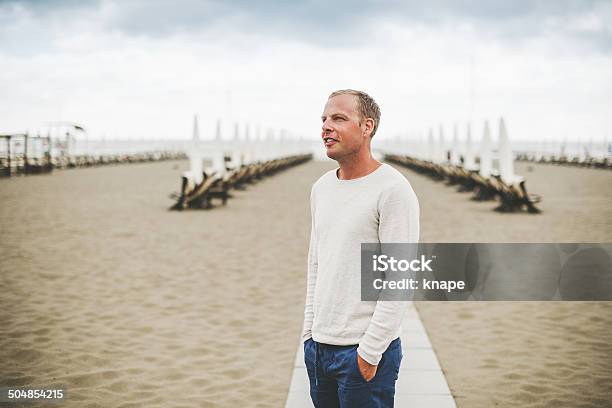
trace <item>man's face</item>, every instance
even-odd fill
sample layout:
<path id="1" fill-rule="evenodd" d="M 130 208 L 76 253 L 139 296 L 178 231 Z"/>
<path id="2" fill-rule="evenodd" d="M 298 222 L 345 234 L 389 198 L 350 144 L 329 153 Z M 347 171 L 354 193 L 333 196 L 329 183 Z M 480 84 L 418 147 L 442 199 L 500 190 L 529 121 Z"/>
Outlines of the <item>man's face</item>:
<path id="1" fill-rule="evenodd" d="M 348 94 L 343 94 L 332 97 L 328 100 L 325 106 L 322 116 L 322 137 L 326 150 L 327 156 L 332 159 L 337 160 L 341 159 L 346 156 L 356 153 L 367 146 L 369 134 L 365 132 L 365 128 L 358 110 L 358 101 L 356 96 Z"/>

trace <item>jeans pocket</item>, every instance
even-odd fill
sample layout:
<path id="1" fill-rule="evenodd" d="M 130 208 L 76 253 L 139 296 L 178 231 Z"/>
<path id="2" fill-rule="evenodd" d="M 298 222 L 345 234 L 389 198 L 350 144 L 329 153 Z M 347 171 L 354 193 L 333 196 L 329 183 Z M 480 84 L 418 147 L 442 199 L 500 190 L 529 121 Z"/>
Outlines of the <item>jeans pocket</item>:
<path id="1" fill-rule="evenodd" d="M 359 367 L 358 358 L 357 347 L 355 347 L 353 353 L 350 353 L 350 357 L 352 358 L 352 364 L 354 368 L 354 370 L 357 376 L 362 382 L 367 383 L 373 380 L 374 376 L 369 381 L 364 378 Z"/>
<path id="2" fill-rule="evenodd" d="M 305 341 L 303 345 L 304 357 L 304 361 L 307 366 L 309 362 L 313 361 L 311 354 L 312 347 L 314 343 L 314 339 L 310 338 Z"/>
<path id="3" fill-rule="evenodd" d="M 387 351 L 387 363 L 394 372 L 396 381 L 398 378 L 399 372 L 400 370 L 401 362 L 403 358 L 403 354 L 401 344 L 398 338 L 396 343 Z"/>

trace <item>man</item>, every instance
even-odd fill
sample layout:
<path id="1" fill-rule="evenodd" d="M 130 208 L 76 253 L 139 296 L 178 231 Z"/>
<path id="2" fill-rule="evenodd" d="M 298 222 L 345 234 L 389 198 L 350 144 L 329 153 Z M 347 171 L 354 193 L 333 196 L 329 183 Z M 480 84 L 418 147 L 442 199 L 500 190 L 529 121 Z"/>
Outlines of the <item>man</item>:
<path id="1" fill-rule="evenodd" d="M 309 253 L 307 288 L 303 335 L 305 360 L 310 382 L 310 395 L 316 408 L 338 407 L 355 408 L 362 407 L 392 407 L 402 354 L 399 336 L 401 320 L 408 304 L 400 301 L 361 301 L 360 251 L 361 243 L 418 242 L 419 228 L 419 205 L 411 186 L 404 176 L 389 165 L 380 163 L 372 157 L 370 143 L 380 123 L 380 109 L 372 97 L 362 91 L 342 90 L 331 94 L 325 106 L 322 118 L 322 139 L 326 149 L 327 156 L 337 161 L 339 168 L 325 173 L 313 186 L 311 193 L 312 226 Z"/>

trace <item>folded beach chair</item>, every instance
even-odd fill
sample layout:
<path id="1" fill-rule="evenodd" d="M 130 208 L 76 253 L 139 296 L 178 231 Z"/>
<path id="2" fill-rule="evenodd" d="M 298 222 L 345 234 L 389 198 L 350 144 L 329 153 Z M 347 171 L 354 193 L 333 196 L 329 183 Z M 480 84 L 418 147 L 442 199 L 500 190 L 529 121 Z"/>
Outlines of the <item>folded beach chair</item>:
<path id="1" fill-rule="evenodd" d="M 176 210 L 182 210 L 188 208 L 210 208 L 210 201 L 208 195 L 213 187 L 215 187 L 222 179 L 214 174 L 207 176 L 204 172 L 204 178 L 200 184 L 194 187 L 192 182 L 189 177 L 183 175 L 182 180 L 181 193 L 178 198 L 176 194 L 170 196 L 178 199 L 177 203 L 172 206 L 171 209 Z"/>
<path id="2" fill-rule="evenodd" d="M 541 201 L 541 196 L 527 193 L 525 183 L 526 181 L 523 177 L 517 176 L 510 182 L 506 182 L 497 176 L 493 178 L 497 191 L 497 197 L 499 198 L 500 204 L 495 210 L 501 212 L 510 212 L 521 211 L 525 209 L 530 213 L 538 213 L 542 212 L 534 206 Z"/>
<path id="3" fill-rule="evenodd" d="M 245 188 L 245 185 L 248 181 L 249 175 L 252 170 L 250 165 L 242 165 L 238 170 L 236 174 L 231 178 L 231 183 L 232 181 L 233 188 L 241 190 Z"/>
<path id="4" fill-rule="evenodd" d="M 212 208 L 211 200 L 214 198 L 218 198 L 222 200 L 222 205 L 226 206 L 227 201 L 230 196 L 229 191 L 231 187 L 227 177 L 219 177 L 219 179 L 216 183 L 211 186 L 206 195 L 206 208 Z"/>
<path id="5" fill-rule="evenodd" d="M 499 192 L 499 187 L 495 180 L 493 176 L 486 178 L 482 176 L 476 171 L 470 174 L 471 183 L 475 184 L 473 190 L 475 194 L 472 198 L 472 200 L 479 201 L 484 201 L 493 200 Z"/>
<path id="6" fill-rule="evenodd" d="M 445 169 L 446 173 L 447 185 L 453 185 L 462 184 L 465 182 L 465 178 L 468 177 L 463 168 L 459 166 L 452 165 L 448 165 Z"/>
<path id="7" fill-rule="evenodd" d="M 457 190 L 459 192 L 469 192 L 473 191 L 476 186 L 476 184 L 473 179 L 472 176 L 473 173 L 477 172 L 477 170 L 468 170 L 463 167 L 459 167 L 457 171 L 459 172 L 458 178 L 458 182 L 459 186 Z"/>

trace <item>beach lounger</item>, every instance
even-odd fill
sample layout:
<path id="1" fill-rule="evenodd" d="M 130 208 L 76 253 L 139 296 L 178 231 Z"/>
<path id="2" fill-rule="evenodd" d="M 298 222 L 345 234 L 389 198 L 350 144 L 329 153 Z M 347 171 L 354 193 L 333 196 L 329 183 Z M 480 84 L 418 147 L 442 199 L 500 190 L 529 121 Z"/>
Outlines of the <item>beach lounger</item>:
<path id="1" fill-rule="evenodd" d="M 495 199 L 499 191 L 499 186 L 493 177 L 486 178 L 482 176 L 477 172 L 472 172 L 470 175 L 471 181 L 474 185 L 474 195 L 471 200 L 480 201 L 486 201 Z"/>
<path id="2" fill-rule="evenodd" d="M 187 173 L 182 176 L 181 193 L 174 193 L 169 196 L 178 201 L 170 208 L 176 210 L 182 210 L 188 208 L 211 208 L 213 199 L 218 198 L 222 200 L 224 206 L 230 197 L 230 190 L 234 188 L 237 189 L 242 189 L 246 183 L 252 183 L 266 175 L 270 175 L 294 165 L 300 164 L 312 159 L 312 154 L 308 154 L 270 160 L 265 162 L 257 162 L 231 169 L 222 177 L 214 173 L 210 175 L 204 173 L 202 182 L 197 185 L 193 182 L 193 176 Z"/>
<path id="3" fill-rule="evenodd" d="M 534 205 L 542 200 L 538 195 L 527 193 L 524 178 L 518 176 L 510 183 L 504 182 L 499 175 L 494 174 L 489 177 L 482 177 L 477 170 L 467 170 L 460 166 L 444 165 L 420 160 L 408 157 L 395 155 L 386 155 L 385 160 L 404 166 L 435 179 L 446 179 L 448 185 L 460 184 L 458 191 L 474 191 L 473 200 L 481 201 L 499 199 L 500 203 L 496 210 L 502 212 L 520 211 L 525 209 L 530 213 L 538 213 L 541 211 Z"/>
<path id="4" fill-rule="evenodd" d="M 206 208 L 212 208 L 211 200 L 214 198 L 218 198 L 222 200 L 222 205 L 226 205 L 229 197 L 230 197 L 229 191 L 230 189 L 230 185 L 225 177 L 219 178 L 218 182 L 211 187 L 210 188 L 207 193 L 206 196 L 207 201 Z"/>
<path id="5" fill-rule="evenodd" d="M 476 184 L 473 179 L 472 176 L 473 173 L 478 172 L 475 170 L 468 170 L 462 167 L 461 166 L 458 170 L 459 174 L 460 172 L 459 179 L 459 183 L 458 181 L 459 186 L 457 190 L 459 192 L 469 192 L 473 191 L 476 186 Z"/>
<path id="6" fill-rule="evenodd" d="M 521 211 L 525 209 L 530 213 L 540 213 L 541 211 L 534 205 L 541 201 L 541 196 L 527 193 L 525 184 L 526 180 L 521 177 L 516 179 L 511 183 L 506 183 L 499 179 L 497 180 L 499 188 L 498 192 L 498 196 L 500 200 L 500 205 L 494 209 L 500 212 L 510 212 Z"/>
<path id="7" fill-rule="evenodd" d="M 192 182 L 190 178 L 183 176 L 182 179 L 181 193 L 178 197 L 178 202 L 171 207 L 172 210 L 182 210 L 188 208 L 210 208 L 210 202 L 208 198 L 208 194 L 212 188 L 216 186 L 221 179 L 215 175 L 207 176 L 204 172 L 204 178 L 200 184 L 192 188 Z M 176 195 L 171 195 L 171 197 L 176 198 Z"/>

